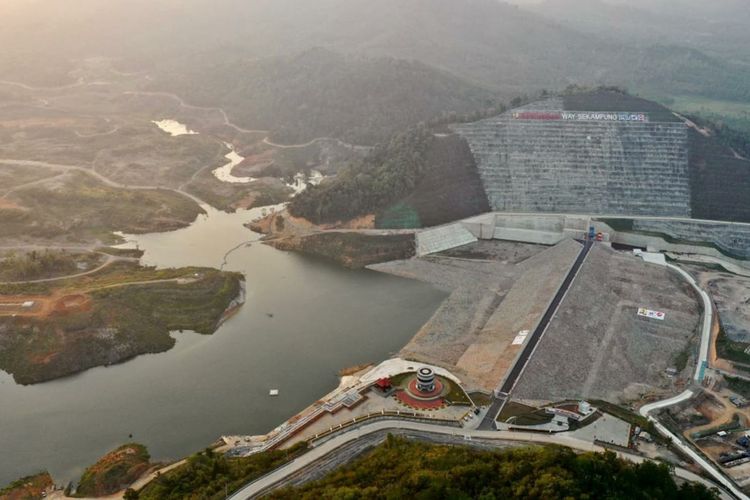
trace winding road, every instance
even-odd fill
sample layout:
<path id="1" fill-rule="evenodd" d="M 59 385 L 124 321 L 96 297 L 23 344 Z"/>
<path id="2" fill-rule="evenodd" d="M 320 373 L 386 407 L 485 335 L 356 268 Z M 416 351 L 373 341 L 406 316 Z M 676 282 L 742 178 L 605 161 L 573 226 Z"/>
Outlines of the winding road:
<path id="1" fill-rule="evenodd" d="M 47 283 L 82 277 L 96 273 L 107 267 L 117 261 L 131 261 L 138 262 L 139 258 L 116 256 L 100 252 L 93 252 L 106 257 L 105 261 L 97 267 L 87 271 L 69 275 L 31 280 L 26 280 L 6 282 L 0 282 L 0 285 L 13 285 L 26 284 Z"/>
<path id="2" fill-rule="evenodd" d="M 687 443 L 683 441 L 682 437 L 675 434 L 662 424 L 651 414 L 655 411 L 679 404 L 689 400 L 698 392 L 691 388 L 676 396 L 668 399 L 647 404 L 640 408 L 639 413 L 650 420 L 662 435 L 671 439 L 672 443 L 699 465 L 719 483 L 732 493 L 737 498 L 746 499 L 750 498 L 746 495 L 712 463 L 696 451 Z M 696 291 L 701 298 L 704 310 L 699 355 L 696 364 L 696 370 L 693 378 L 696 383 L 702 382 L 708 363 L 708 357 L 713 321 L 713 308 L 709 295 L 701 288 L 690 274 L 675 265 L 667 264 L 667 267 L 681 275 Z"/>
<path id="3" fill-rule="evenodd" d="M 9 159 L 0 159 L 0 164 L 4 164 L 17 166 L 40 167 L 59 170 L 70 171 L 79 171 L 94 177 L 107 186 L 119 189 L 146 190 L 165 190 L 174 192 L 188 198 L 202 206 L 208 203 L 187 192 L 177 188 L 154 186 L 122 184 L 112 180 L 102 175 L 90 168 L 82 167 L 75 165 L 57 164 L 44 161 Z M 16 186 L 4 195 L 5 196 L 11 192 L 23 187 L 47 181 L 57 176 L 53 176 L 28 183 L 22 186 Z"/>

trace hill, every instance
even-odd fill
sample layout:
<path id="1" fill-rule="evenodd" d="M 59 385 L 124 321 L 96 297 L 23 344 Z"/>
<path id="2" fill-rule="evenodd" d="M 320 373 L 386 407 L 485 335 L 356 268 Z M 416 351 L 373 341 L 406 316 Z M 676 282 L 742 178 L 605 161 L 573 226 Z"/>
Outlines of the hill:
<path id="1" fill-rule="evenodd" d="M 113 494 L 127 487 L 140 477 L 150 466 L 150 457 L 145 446 L 133 443 L 124 445 L 102 457 L 97 463 L 86 469 L 81 478 L 76 492 L 78 496 L 89 497 L 99 497 Z"/>
<path id="2" fill-rule="evenodd" d="M 677 485 L 670 475 L 668 465 L 647 461 L 637 465 L 620 459 L 612 452 L 603 454 L 589 453 L 577 454 L 569 449 L 556 447 L 516 449 L 501 451 L 479 451 L 466 447 L 426 444 L 389 436 L 385 442 L 367 455 L 315 482 L 270 493 L 269 499 L 367 498 L 537 499 L 601 498 L 662 499 L 709 499 L 718 497 L 703 486 L 689 483 Z"/>
<path id="3" fill-rule="evenodd" d="M 746 3 L 741 0 L 721 0 L 708 3 L 698 0 L 546 0 L 527 5 L 526 9 L 574 30 L 593 35 L 619 40 L 625 43 L 643 47 L 656 44 L 678 46 L 700 50 L 719 58 L 748 60 L 750 56 L 744 48 L 750 41 L 750 35 L 746 29 L 750 14 Z"/>
<path id="4" fill-rule="evenodd" d="M 425 128 L 398 136 L 335 179 L 295 198 L 288 208 L 292 214 L 319 223 L 329 223 L 375 213 L 377 227 L 428 227 L 487 211 L 590 213 L 687 217 L 750 222 L 748 170 L 748 137 L 725 128 L 703 129 L 661 105 L 614 89 L 605 88 L 593 91 L 573 91 L 557 97 L 531 103 L 490 118 L 453 126 L 457 135 L 436 134 Z"/>
<path id="5" fill-rule="evenodd" d="M 186 66 L 179 62 L 171 68 L 160 72 L 154 88 L 176 92 L 193 104 L 225 107 L 236 122 L 245 128 L 271 130 L 273 141 L 284 143 L 302 143 L 318 137 L 336 137 L 352 143 L 371 145 L 387 139 L 395 133 L 417 124 L 450 113 L 462 114 L 490 107 L 497 101 L 495 93 L 418 62 L 399 60 L 387 57 L 368 57 L 338 54 L 324 49 L 311 49 L 296 55 L 254 59 L 240 53 L 212 52 L 190 60 Z"/>
<path id="6" fill-rule="evenodd" d="M 57 69 L 58 80 L 75 81 L 73 75 L 66 75 L 71 60 L 100 55 L 117 59 L 123 69 L 156 72 L 178 59 L 197 68 L 203 54 L 238 53 L 249 59 L 294 54 L 317 46 L 337 51 L 418 61 L 493 88 L 507 96 L 549 88 L 561 88 L 570 83 L 617 84 L 653 91 L 668 96 L 688 94 L 735 100 L 747 99 L 749 90 L 743 83 L 750 80 L 750 70 L 740 57 L 746 44 L 733 39 L 709 46 L 684 42 L 684 38 L 719 40 L 733 26 L 730 12 L 742 12 L 734 3 L 712 24 L 698 24 L 700 30 L 684 26 L 685 37 L 679 38 L 679 25 L 667 16 L 651 15 L 651 31 L 675 34 L 662 38 L 617 36 L 618 28 L 593 31 L 555 15 L 549 17 L 495 0 L 413 0 L 406 2 L 395 0 L 317 0 L 303 3 L 296 0 L 198 0 L 157 2 L 113 0 L 104 13 L 94 0 L 71 0 L 62 7 L 49 0 L 37 0 L 6 16 L 12 28 L 0 33 L 0 41 L 5 49 L 0 64 L 5 78 L 25 78 L 49 83 Z M 624 26 L 636 26 L 644 16 L 636 12 Z M 177 81 L 181 76 L 175 73 L 170 76 Z"/>
<path id="7" fill-rule="evenodd" d="M 0 499 L 5 500 L 24 500 L 42 498 L 47 495 L 48 492 L 54 488 L 54 483 L 52 478 L 48 472 L 41 472 L 31 476 L 23 477 L 0 489 Z"/>
<path id="8" fill-rule="evenodd" d="M 346 220 L 365 215 L 376 214 L 376 224 L 380 227 L 416 227 L 439 224 L 485 211 L 489 208 L 468 144 L 456 136 L 436 137 L 429 128 L 418 127 L 393 137 L 389 142 L 376 148 L 362 161 L 351 165 L 331 181 L 311 188 L 293 199 L 289 206 L 290 213 L 319 224 Z"/>

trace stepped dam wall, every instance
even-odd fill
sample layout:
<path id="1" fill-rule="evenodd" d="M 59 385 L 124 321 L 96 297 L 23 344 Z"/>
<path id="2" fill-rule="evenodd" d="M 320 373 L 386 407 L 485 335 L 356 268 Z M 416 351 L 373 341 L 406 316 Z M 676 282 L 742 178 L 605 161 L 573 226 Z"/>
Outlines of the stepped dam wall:
<path id="1" fill-rule="evenodd" d="M 688 156 L 688 127 L 680 121 L 657 121 L 647 112 L 621 112 L 564 111 L 562 99 L 549 99 L 477 122 L 455 126 L 454 130 L 468 141 L 492 210 L 508 212 L 597 213 L 681 217 L 691 217 L 691 191 Z"/>

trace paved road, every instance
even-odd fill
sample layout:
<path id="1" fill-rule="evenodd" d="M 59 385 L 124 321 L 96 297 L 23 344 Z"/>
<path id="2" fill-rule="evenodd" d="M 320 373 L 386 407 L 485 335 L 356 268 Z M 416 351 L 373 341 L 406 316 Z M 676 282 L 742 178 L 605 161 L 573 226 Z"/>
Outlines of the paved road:
<path id="1" fill-rule="evenodd" d="M 675 434 L 659 422 L 655 417 L 651 416 L 652 412 L 687 401 L 693 397 L 695 393 L 694 389 L 689 389 L 678 395 L 668 399 L 647 404 L 640 408 L 639 413 L 653 422 L 659 432 L 672 440 L 673 444 L 698 464 L 716 480 L 738 498 L 747 499 L 746 495 L 712 463 L 699 454 L 688 444 L 683 441 L 683 437 Z M 701 383 L 708 363 L 708 357 L 713 321 L 713 309 L 709 295 L 699 286 L 691 275 L 678 267 L 671 264 L 666 264 L 669 268 L 680 274 L 697 292 L 702 300 L 704 310 L 701 337 L 701 341 L 694 379 L 696 383 Z"/>
<path id="2" fill-rule="evenodd" d="M 691 285 L 701 298 L 704 312 L 699 353 L 694 379 L 698 383 L 702 382 L 705 370 L 707 368 L 709 351 L 713 320 L 713 306 L 709 295 L 698 285 L 693 276 L 677 266 L 667 263 L 667 267 L 678 273 Z"/>
<path id="3" fill-rule="evenodd" d="M 495 398 L 488 412 L 479 427 L 483 430 L 490 430 L 494 428 L 494 422 L 507 397 L 515 386 L 544 332 L 555 314 L 586 258 L 594 243 L 587 240 L 547 309 L 526 343 L 523 350 L 508 374 L 500 389 L 500 395 Z"/>
<path id="4" fill-rule="evenodd" d="M 481 439 L 486 441 L 549 444 L 556 444 L 582 451 L 602 452 L 604 448 L 589 442 L 565 436 L 557 435 L 500 431 L 474 431 L 417 422 L 394 420 L 381 420 L 341 433 L 317 446 L 298 458 L 247 485 L 228 498 L 235 500 L 242 500 L 256 497 L 268 491 L 290 476 L 314 464 L 339 448 L 347 444 L 373 433 L 404 430 L 453 436 L 464 436 L 464 439 Z M 691 472 L 680 468 L 675 468 L 674 472 L 677 477 L 690 481 L 700 482 L 710 487 L 715 487 L 714 484 Z M 619 457 L 638 463 L 645 461 L 645 457 L 617 451 Z"/>

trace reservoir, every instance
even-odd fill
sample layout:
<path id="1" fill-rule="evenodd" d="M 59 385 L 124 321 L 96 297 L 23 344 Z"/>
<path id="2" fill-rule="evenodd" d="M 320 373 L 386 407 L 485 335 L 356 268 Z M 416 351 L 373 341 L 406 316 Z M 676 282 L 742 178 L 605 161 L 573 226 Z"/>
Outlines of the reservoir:
<path id="1" fill-rule="evenodd" d="M 349 271 L 323 261 L 277 250 L 257 242 L 260 237 L 242 226 L 261 214 L 259 209 L 228 214 L 204 206 L 207 212 L 187 228 L 172 232 L 126 237 L 145 251 L 142 263 L 162 267 L 194 265 L 220 267 L 246 275 L 247 296 L 245 305 L 212 336 L 175 332 L 177 346 L 165 353 L 141 356 L 117 366 L 95 368 L 71 377 L 32 386 L 18 386 L 7 373 L 0 372 L 0 485 L 46 468 L 60 485 L 78 479 L 86 466 L 94 463 L 103 453 L 131 440 L 147 445 L 154 461 L 177 459 L 208 446 L 223 434 L 264 434 L 335 387 L 338 383 L 337 370 L 356 364 L 382 360 L 397 352 L 435 311 L 446 294 L 426 284 L 369 271 Z M 269 389 L 279 389 L 279 396 L 269 397 Z"/>

